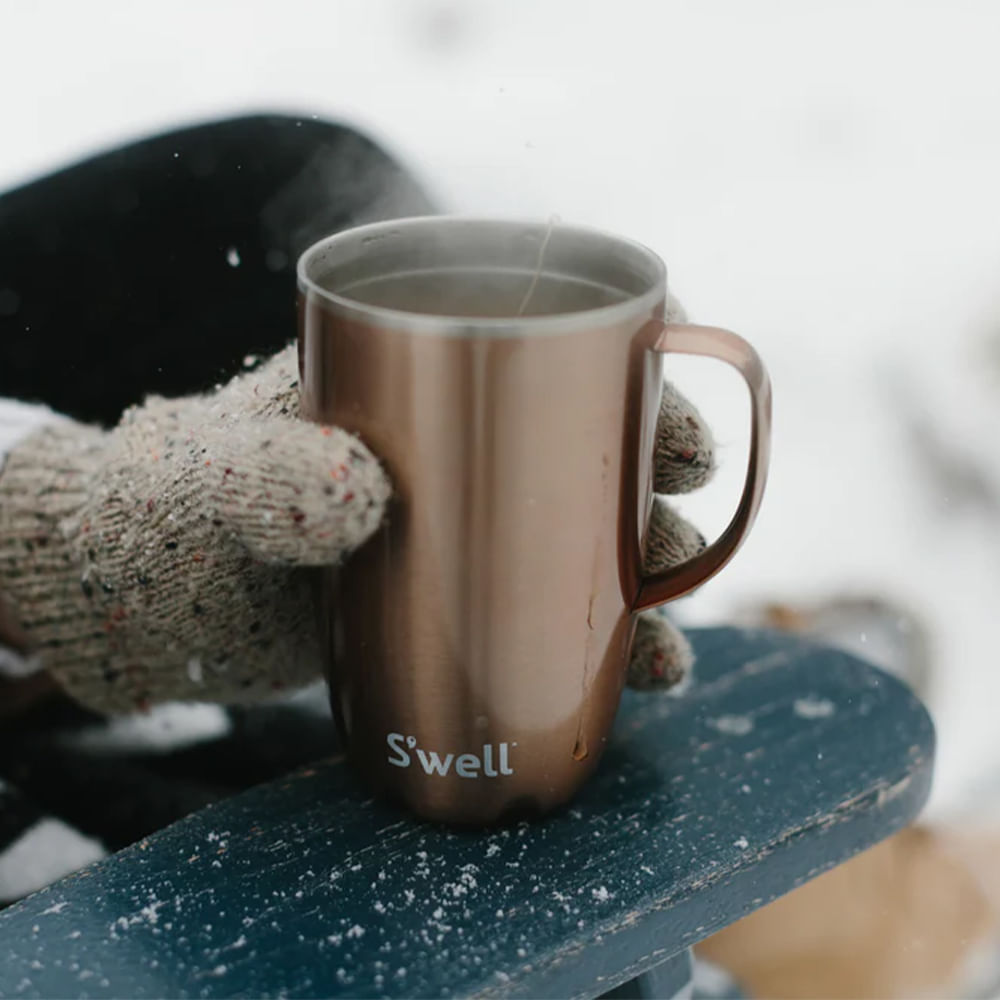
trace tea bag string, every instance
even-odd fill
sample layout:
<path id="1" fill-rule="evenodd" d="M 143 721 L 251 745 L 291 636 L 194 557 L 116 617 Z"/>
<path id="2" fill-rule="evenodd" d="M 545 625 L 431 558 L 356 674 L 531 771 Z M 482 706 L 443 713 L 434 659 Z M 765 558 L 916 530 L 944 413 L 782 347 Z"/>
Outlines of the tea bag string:
<path id="1" fill-rule="evenodd" d="M 543 267 L 545 254 L 556 224 L 560 221 L 558 214 L 549 217 L 546 231 L 540 246 L 535 269 L 532 279 L 516 313 L 519 316 L 523 315 L 540 279 Z"/>

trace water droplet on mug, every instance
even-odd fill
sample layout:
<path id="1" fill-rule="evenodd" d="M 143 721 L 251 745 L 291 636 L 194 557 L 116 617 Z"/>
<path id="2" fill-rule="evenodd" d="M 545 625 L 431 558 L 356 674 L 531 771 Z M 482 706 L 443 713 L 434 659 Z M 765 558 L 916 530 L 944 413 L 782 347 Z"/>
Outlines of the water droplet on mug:
<path id="1" fill-rule="evenodd" d="M 574 746 L 572 753 L 573 760 L 581 761 L 587 758 L 589 754 L 589 752 L 586 741 L 582 738 L 578 738 Z"/>

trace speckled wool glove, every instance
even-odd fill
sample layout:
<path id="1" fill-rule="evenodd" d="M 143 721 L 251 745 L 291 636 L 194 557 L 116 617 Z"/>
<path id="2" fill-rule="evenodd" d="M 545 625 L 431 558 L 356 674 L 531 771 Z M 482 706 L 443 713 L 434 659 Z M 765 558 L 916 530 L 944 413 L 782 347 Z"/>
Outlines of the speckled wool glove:
<path id="1" fill-rule="evenodd" d="M 319 656 L 308 581 L 296 565 L 336 563 L 377 528 L 391 489 L 374 457 L 347 432 L 299 421 L 295 353 L 288 348 L 257 371 L 237 378 L 216 394 L 173 400 L 154 398 L 128 411 L 112 433 L 64 421 L 36 432 L 11 452 L 0 475 L 0 588 L 43 663 L 75 699 L 102 712 L 131 711 L 157 701 L 191 698 L 239 702 L 316 678 Z"/>
<path id="2" fill-rule="evenodd" d="M 654 500 L 644 556 L 644 570 L 651 573 L 670 568 L 701 552 L 706 546 L 705 537 L 670 506 L 664 496 L 688 493 L 706 484 L 715 471 L 714 446 L 711 434 L 695 407 L 670 384 L 665 383 L 658 419 L 654 455 Z M 642 690 L 672 689 L 677 694 L 685 688 L 693 662 L 693 653 L 687 640 L 658 608 L 639 614 L 627 677 L 628 686 Z M 687 322 L 685 310 L 677 299 L 668 294 L 665 317 L 666 322 Z"/>
<path id="3" fill-rule="evenodd" d="M 299 420 L 295 354 L 290 347 L 255 372 L 238 377 L 216 394 L 173 400 L 154 398 L 128 411 L 112 433 L 66 421 L 38 430 L 11 452 L 0 474 L 0 589 L 44 664 L 75 699 L 101 712 L 126 712 L 165 700 L 251 701 L 277 689 L 309 682 L 319 675 L 320 658 L 307 578 L 298 567 L 335 563 L 376 530 L 391 490 L 376 461 L 359 440 L 338 429 L 319 427 Z M 694 409 L 668 386 L 661 408 L 654 483 L 658 492 L 683 492 L 704 483 L 713 465 L 708 433 Z M 638 687 L 669 687 L 684 677 L 692 658 L 686 642 L 664 618 L 650 612 L 640 617 L 629 682 Z M 699 551 L 705 541 L 657 496 L 646 559 L 649 570 L 669 566 Z"/>
<path id="4" fill-rule="evenodd" d="M 687 493 L 705 484 L 714 472 L 714 452 L 711 435 L 695 408 L 668 382 L 664 389 L 658 421 L 656 446 L 654 456 L 654 500 L 644 556 L 644 569 L 650 573 L 674 566 L 701 552 L 706 546 L 705 537 L 670 506 L 664 495 Z M 689 643 L 659 609 L 639 614 L 627 677 L 628 686 L 641 690 L 670 688 L 679 693 L 690 673 L 693 657 Z"/>

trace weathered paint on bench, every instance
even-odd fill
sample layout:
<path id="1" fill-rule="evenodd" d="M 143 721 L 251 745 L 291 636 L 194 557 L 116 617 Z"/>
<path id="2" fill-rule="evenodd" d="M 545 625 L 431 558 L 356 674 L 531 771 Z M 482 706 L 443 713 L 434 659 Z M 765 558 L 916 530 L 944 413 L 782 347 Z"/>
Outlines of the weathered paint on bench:
<path id="1" fill-rule="evenodd" d="M 930 790 L 934 731 L 923 707 L 901 684 L 853 657 L 770 632 L 717 629 L 691 633 L 699 656 L 697 682 L 683 698 L 627 693 L 612 744 L 600 769 L 573 806 L 540 823 L 478 833 L 450 832 L 418 822 L 365 794 L 342 760 L 321 763 L 208 808 L 0 913 L 0 995 L 30 997 L 437 996 L 594 997 L 677 955 L 706 935 L 890 834 L 915 816 Z"/>

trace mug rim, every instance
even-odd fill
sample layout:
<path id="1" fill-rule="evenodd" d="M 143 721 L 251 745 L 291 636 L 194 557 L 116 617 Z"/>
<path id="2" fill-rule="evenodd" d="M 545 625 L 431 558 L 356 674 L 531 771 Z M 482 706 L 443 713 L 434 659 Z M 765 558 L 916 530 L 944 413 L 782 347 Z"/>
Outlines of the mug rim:
<path id="1" fill-rule="evenodd" d="M 296 268 L 299 293 L 318 298 L 328 310 L 350 319 L 371 321 L 381 325 L 408 331 L 455 335 L 522 336 L 529 334 L 583 332 L 617 324 L 644 313 L 652 314 L 656 306 L 666 300 L 667 270 L 664 261 L 650 248 L 639 242 L 595 227 L 559 222 L 553 224 L 553 230 L 607 242 L 609 248 L 631 256 L 652 268 L 653 274 L 646 289 L 610 305 L 553 314 L 514 316 L 466 316 L 409 311 L 361 302 L 323 287 L 312 275 L 316 265 L 328 251 L 354 241 L 361 243 L 394 230 L 422 227 L 435 228 L 466 225 L 486 225 L 511 229 L 527 227 L 545 231 L 551 223 L 497 216 L 444 214 L 414 216 L 373 222 L 338 231 L 315 242 L 299 255 Z"/>

